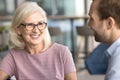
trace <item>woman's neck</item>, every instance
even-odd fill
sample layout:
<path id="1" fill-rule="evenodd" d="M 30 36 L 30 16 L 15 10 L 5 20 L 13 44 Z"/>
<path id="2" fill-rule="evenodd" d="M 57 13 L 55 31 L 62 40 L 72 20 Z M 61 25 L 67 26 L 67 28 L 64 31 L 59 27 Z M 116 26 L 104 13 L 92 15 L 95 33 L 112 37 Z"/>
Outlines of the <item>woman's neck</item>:
<path id="1" fill-rule="evenodd" d="M 45 44 L 44 43 L 37 45 L 30 45 L 26 46 L 25 50 L 31 54 L 36 54 L 41 53 L 48 49 L 53 43 L 54 42 L 49 42 L 51 43 Z"/>

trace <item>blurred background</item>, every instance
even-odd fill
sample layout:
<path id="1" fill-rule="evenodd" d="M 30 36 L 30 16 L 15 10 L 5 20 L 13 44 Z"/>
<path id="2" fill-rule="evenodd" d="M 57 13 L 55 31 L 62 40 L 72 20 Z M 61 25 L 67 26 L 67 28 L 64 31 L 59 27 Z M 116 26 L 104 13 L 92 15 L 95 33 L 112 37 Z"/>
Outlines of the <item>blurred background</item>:
<path id="1" fill-rule="evenodd" d="M 100 43 L 94 41 L 94 38 L 92 32 L 88 26 L 87 27 L 87 23 L 89 19 L 88 13 L 92 0 L 0 0 L 0 62 L 6 54 L 7 52 L 12 46 L 10 43 L 9 38 L 9 30 L 11 23 L 12 18 L 14 11 L 17 7 L 19 5 L 23 2 L 26 1 L 35 1 L 47 12 L 48 20 L 48 26 L 51 36 L 53 40 L 64 45 L 68 46 L 71 51 L 78 73 L 79 72 L 86 69 L 86 66 L 84 62 L 85 60 L 90 54 Z"/>

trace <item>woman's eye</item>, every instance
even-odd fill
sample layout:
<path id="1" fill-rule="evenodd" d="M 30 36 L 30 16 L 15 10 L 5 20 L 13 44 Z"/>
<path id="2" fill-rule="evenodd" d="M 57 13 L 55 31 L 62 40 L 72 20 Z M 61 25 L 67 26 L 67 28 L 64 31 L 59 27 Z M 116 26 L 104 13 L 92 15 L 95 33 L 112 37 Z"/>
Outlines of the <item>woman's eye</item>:
<path id="1" fill-rule="evenodd" d="M 44 23 L 38 23 L 38 25 L 42 25 Z"/>
<path id="2" fill-rule="evenodd" d="M 35 25 L 33 24 L 27 24 L 27 26 L 29 26 L 33 27 Z"/>

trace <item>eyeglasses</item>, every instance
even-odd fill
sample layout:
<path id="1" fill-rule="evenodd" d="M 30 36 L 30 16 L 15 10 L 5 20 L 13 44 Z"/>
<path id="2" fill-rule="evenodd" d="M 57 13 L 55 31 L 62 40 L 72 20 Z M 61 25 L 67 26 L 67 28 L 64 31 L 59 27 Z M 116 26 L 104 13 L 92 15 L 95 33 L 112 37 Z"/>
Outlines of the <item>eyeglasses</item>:
<path id="1" fill-rule="evenodd" d="M 29 31 L 34 29 L 36 25 L 38 29 L 41 30 L 45 29 L 47 25 L 47 23 L 45 22 L 39 22 L 38 24 L 28 23 L 21 23 L 20 26 L 22 26 L 26 28 L 26 30 L 30 30 Z"/>

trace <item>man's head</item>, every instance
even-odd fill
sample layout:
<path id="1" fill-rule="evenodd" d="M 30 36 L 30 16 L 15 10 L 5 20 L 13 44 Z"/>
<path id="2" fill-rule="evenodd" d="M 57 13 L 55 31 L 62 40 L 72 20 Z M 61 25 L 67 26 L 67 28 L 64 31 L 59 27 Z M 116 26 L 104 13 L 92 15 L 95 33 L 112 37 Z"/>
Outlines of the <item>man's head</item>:
<path id="1" fill-rule="evenodd" d="M 120 26 L 120 0 L 98 0 L 99 2 L 97 8 L 98 14 L 101 20 L 106 19 L 109 17 L 113 17 L 116 22 L 117 25 Z M 97 0 L 93 0 L 95 1 Z M 120 27 L 119 26 L 119 28 L 120 28 Z"/>
<path id="2" fill-rule="evenodd" d="M 91 5 L 89 13 L 90 17 L 89 23 L 88 23 L 91 28 L 92 28 L 94 32 L 95 40 L 99 42 L 104 42 L 111 43 L 115 40 L 111 40 L 116 38 L 112 37 L 116 35 L 112 33 L 115 33 L 116 29 L 117 31 L 120 26 L 120 0 L 93 0 L 92 4 Z"/>

